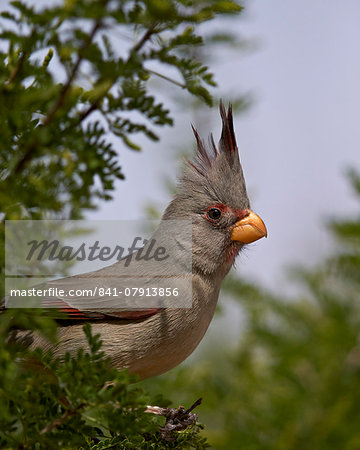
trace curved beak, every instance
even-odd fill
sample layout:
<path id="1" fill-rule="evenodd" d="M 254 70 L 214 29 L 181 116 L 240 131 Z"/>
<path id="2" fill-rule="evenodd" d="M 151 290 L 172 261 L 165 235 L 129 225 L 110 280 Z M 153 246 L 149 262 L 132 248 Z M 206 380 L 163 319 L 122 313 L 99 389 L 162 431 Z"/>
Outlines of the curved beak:
<path id="1" fill-rule="evenodd" d="M 263 237 L 267 237 L 267 230 L 265 225 L 261 218 L 258 215 L 251 211 L 249 211 L 249 214 L 245 217 L 237 222 L 235 224 L 232 231 L 231 240 L 237 241 L 241 242 L 245 244 L 251 243 Z"/>

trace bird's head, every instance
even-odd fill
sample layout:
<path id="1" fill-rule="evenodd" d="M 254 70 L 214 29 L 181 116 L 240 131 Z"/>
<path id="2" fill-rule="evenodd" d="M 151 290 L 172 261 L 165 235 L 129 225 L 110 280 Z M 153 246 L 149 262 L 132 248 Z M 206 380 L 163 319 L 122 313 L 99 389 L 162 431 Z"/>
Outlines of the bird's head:
<path id="1" fill-rule="evenodd" d="M 178 192 L 164 213 L 164 219 L 192 219 L 193 228 L 193 244 L 192 248 L 193 260 L 193 268 L 202 272 L 210 274 L 224 268 L 226 272 L 233 263 L 237 254 L 245 245 L 267 236 L 267 231 L 262 219 L 251 210 L 235 137 L 231 106 L 226 110 L 221 101 L 220 106 L 220 112 L 222 120 L 222 133 L 217 147 L 211 134 L 208 147 L 193 128 L 197 144 L 197 151 L 195 159 L 189 163 L 179 183 Z"/>

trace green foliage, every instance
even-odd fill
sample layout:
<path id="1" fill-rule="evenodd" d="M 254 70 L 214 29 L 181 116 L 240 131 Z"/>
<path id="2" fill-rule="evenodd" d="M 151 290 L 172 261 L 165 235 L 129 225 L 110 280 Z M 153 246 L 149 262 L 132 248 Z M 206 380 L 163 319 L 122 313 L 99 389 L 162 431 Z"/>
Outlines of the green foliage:
<path id="1" fill-rule="evenodd" d="M 215 85 L 211 71 L 186 50 L 203 45 L 203 39 L 197 32 L 199 25 L 220 15 L 234 15 L 242 10 L 235 1 L 205 0 L 191 2 L 184 0 L 161 1 L 157 0 L 78 0 L 52 4 L 40 10 L 22 1 L 12 1 L 10 10 L 1 12 L 0 39 L 3 43 L 0 57 L 2 69 L 0 76 L 0 210 L 6 219 L 55 217 L 66 218 L 79 218 L 83 209 L 96 207 L 96 199 L 110 199 L 115 180 L 124 178 L 114 143 L 120 143 L 134 150 L 141 149 L 131 136 L 142 134 L 153 140 L 158 140 L 155 127 L 173 124 L 169 110 L 152 94 L 151 80 L 158 75 L 186 90 L 210 105 L 213 99 L 207 88 Z M 172 68 L 175 80 L 166 75 L 168 67 Z"/>
<path id="2" fill-rule="evenodd" d="M 303 294 L 296 299 L 283 298 L 279 293 L 271 293 L 255 285 L 235 278 L 226 280 L 224 287 L 238 302 L 246 318 L 246 325 L 239 341 L 235 343 L 222 341 L 196 365 L 162 376 L 161 392 L 175 394 L 184 401 L 190 401 L 197 395 L 203 396 L 203 403 L 198 411 L 203 422 L 207 425 L 206 434 L 214 448 L 225 449 L 283 449 L 288 450 L 308 448 L 320 450 L 337 449 L 358 449 L 360 445 L 360 433 L 358 425 L 360 418 L 360 348 L 359 344 L 360 328 L 360 292 L 359 288 L 360 272 L 360 216 L 352 219 L 338 220 L 330 225 L 340 246 L 336 253 L 316 268 L 295 270 L 297 277 L 303 288 Z M 351 179 L 355 190 L 359 195 L 359 175 L 352 171 Z M 150 380 L 143 384 L 156 392 L 156 384 Z"/>
<path id="3" fill-rule="evenodd" d="M 80 350 L 76 356 L 67 355 L 64 361 L 53 358 L 50 352 L 43 354 L 39 348 L 34 351 L 26 351 L 11 341 L 5 341 L 4 325 L 8 327 L 15 325 L 10 316 L 7 312 L 1 319 L 0 372 L 0 448 L 67 448 L 102 449 L 108 448 L 137 449 L 200 448 L 206 448 L 206 440 L 199 435 L 200 428 L 198 424 L 176 434 L 173 441 L 166 441 L 160 436 L 159 428 L 163 423 L 164 419 L 143 412 L 150 401 L 148 397 L 138 385 L 128 385 L 136 380 L 124 371 L 120 372 L 112 367 L 109 359 L 104 356 L 98 336 L 92 336 L 89 325 L 84 326 L 89 345 L 89 351 Z M 29 322 L 29 314 L 25 315 L 27 322 L 22 321 L 19 313 L 16 326 L 24 325 L 47 333 L 50 338 L 54 330 L 51 321 L 44 319 L 40 322 Z M 162 401 L 156 397 L 155 402 Z"/>

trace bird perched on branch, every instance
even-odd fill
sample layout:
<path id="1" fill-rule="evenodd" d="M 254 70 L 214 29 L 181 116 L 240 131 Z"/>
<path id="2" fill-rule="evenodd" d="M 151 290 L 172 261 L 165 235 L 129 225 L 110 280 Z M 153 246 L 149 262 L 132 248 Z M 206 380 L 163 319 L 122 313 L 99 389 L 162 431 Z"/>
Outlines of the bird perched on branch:
<path id="1" fill-rule="evenodd" d="M 211 136 L 208 147 L 193 128 L 197 144 L 197 152 L 194 160 L 188 164 L 178 184 L 177 192 L 163 214 L 162 221 L 191 219 L 192 227 L 192 269 L 191 273 L 192 293 L 191 307 L 181 308 L 146 307 L 126 310 L 113 308 L 115 299 L 105 303 L 101 298 L 101 309 L 99 299 L 89 300 L 85 308 L 80 298 L 67 299 L 55 298 L 46 299 L 48 303 L 54 302 L 67 316 L 67 321 L 60 321 L 58 332 L 58 342 L 55 346 L 40 336 L 32 335 L 33 345 L 52 349 L 57 356 L 62 356 L 68 351 L 73 352 L 88 345 L 82 327 L 84 321 L 91 321 L 93 332 L 100 334 L 105 354 L 110 357 L 117 368 L 128 368 L 131 373 L 136 373 L 143 379 L 163 373 L 179 364 L 193 352 L 203 337 L 213 317 L 222 281 L 234 262 L 237 255 L 245 245 L 268 235 L 263 220 L 251 210 L 235 137 L 231 105 L 226 112 L 224 105 L 220 103 L 222 130 L 218 147 Z M 86 274 L 88 278 L 99 276 L 121 277 L 123 266 L 118 263 L 95 272 Z M 143 271 L 141 263 L 135 260 L 130 269 L 134 275 Z M 75 283 L 84 280 L 81 276 L 65 279 Z M 62 287 L 62 280 L 57 280 L 48 285 Z"/>

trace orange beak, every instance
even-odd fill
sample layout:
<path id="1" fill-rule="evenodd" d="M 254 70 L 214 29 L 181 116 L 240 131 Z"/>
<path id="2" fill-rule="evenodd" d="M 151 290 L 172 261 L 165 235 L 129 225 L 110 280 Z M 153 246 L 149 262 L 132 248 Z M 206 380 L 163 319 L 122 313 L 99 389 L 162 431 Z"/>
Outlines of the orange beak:
<path id="1" fill-rule="evenodd" d="M 267 230 L 265 225 L 261 218 L 253 212 L 249 210 L 249 214 L 245 217 L 237 222 L 236 223 L 233 228 L 231 238 L 232 240 L 241 242 L 247 244 L 255 241 L 263 237 L 267 237 Z"/>

